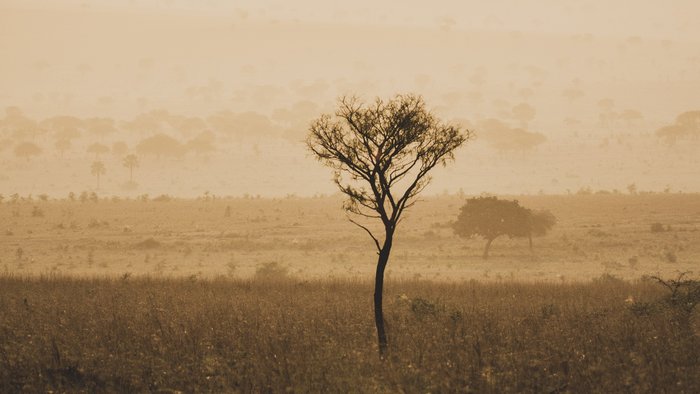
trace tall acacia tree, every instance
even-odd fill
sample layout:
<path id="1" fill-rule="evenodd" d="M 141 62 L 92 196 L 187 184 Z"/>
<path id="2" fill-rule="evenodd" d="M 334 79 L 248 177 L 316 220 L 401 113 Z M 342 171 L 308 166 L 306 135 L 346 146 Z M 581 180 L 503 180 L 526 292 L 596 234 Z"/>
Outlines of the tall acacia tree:
<path id="1" fill-rule="evenodd" d="M 308 148 L 319 161 L 335 170 L 334 181 L 342 193 L 348 197 L 343 206 L 350 221 L 368 233 L 375 245 L 378 255 L 376 270 L 374 296 L 374 310 L 380 356 L 386 353 L 388 344 L 382 309 L 384 274 L 389 258 L 396 229 L 405 210 L 414 204 L 418 195 L 430 182 L 429 172 L 439 164 L 444 165 L 455 157 L 452 152 L 471 137 L 471 131 L 461 131 L 458 127 L 442 123 L 427 109 L 421 95 L 398 95 L 387 101 L 377 98 L 373 103 L 367 104 L 355 97 L 341 97 L 335 116 L 324 115 L 312 122 L 306 143 Z M 350 213 L 359 218 L 378 220 L 383 226 L 383 236 L 367 226 L 352 218 Z"/>

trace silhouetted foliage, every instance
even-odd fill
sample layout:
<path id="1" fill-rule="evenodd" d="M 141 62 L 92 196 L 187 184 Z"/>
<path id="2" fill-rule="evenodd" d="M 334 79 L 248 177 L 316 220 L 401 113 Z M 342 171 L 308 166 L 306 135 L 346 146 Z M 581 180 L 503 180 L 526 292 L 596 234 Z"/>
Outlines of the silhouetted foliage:
<path id="1" fill-rule="evenodd" d="M 656 222 L 657 223 L 652 223 L 650 226 L 650 231 L 653 233 L 657 233 L 666 231 L 666 229 L 664 225 L 660 223 Z"/>
<path id="2" fill-rule="evenodd" d="M 488 197 L 477 197 L 468 199 L 465 205 L 461 207 L 460 213 L 456 221 L 453 225 L 453 229 L 457 235 L 467 238 L 475 236 L 479 236 L 487 240 L 482 257 L 488 259 L 490 248 L 493 241 L 500 236 L 519 237 L 528 237 L 532 249 L 532 236 L 541 236 L 546 234 L 556 222 L 556 218 L 549 211 L 533 211 L 521 206 L 517 200 L 500 200 L 496 197 L 486 196 Z"/>
<path id="3" fill-rule="evenodd" d="M 15 140 L 24 140 L 33 139 L 43 131 L 39 126 L 36 121 L 25 116 L 19 108 L 15 107 L 8 107 L 5 111 L 6 115 L 2 122 L 2 129 L 4 129 L 5 133 Z"/>
<path id="4" fill-rule="evenodd" d="M 136 150 L 140 153 L 150 155 L 154 155 L 158 157 L 167 156 L 175 157 L 180 156 L 184 153 L 184 147 L 179 141 L 165 134 L 160 133 L 142 140 L 136 147 Z"/>
<path id="5" fill-rule="evenodd" d="M 42 152 L 41 148 L 35 144 L 31 142 L 22 142 L 15 147 L 14 152 L 16 156 L 29 160 L 30 157 L 38 155 Z"/>
<path id="6" fill-rule="evenodd" d="M 375 317 L 380 355 L 387 351 L 387 343 L 382 306 L 384 272 L 390 253 L 396 228 L 405 209 L 413 205 L 416 197 L 430 182 L 428 174 L 438 163 L 444 165 L 453 158 L 453 151 L 470 138 L 470 132 L 462 133 L 457 127 L 443 124 L 426 109 L 422 97 L 414 95 L 398 95 L 387 102 L 378 98 L 372 103 L 366 104 L 353 97 L 341 97 L 335 116 L 323 115 L 312 123 L 307 141 L 308 148 L 321 162 L 335 170 L 334 180 L 340 191 L 348 197 L 344 205 L 346 211 L 360 217 L 379 220 L 383 224 L 384 235 L 382 241 L 369 228 L 348 217 L 350 221 L 366 231 L 372 239 L 379 255 L 376 269 L 374 303 Z M 349 175 L 349 180 L 343 179 L 342 174 Z"/>
<path id="7" fill-rule="evenodd" d="M 231 111 L 220 111 L 208 117 L 207 120 L 212 129 L 225 135 L 249 138 L 255 138 L 261 136 L 276 136 L 280 134 L 281 129 L 271 121 L 267 116 L 254 112 L 235 113 Z"/>
<path id="8" fill-rule="evenodd" d="M 130 173 L 130 177 L 129 182 L 133 182 L 133 170 L 134 168 L 138 168 L 140 163 L 139 162 L 138 157 L 134 154 L 130 154 L 123 158 L 123 166 L 129 169 Z"/>
<path id="9" fill-rule="evenodd" d="M 496 149 L 500 151 L 525 151 L 533 149 L 538 145 L 546 141 L 546 137 L 542 133 L 531 132 L 521 128 L 513 128 L 501 121 L 496 119 L 487 119 L 480 122 L 478 126 L 481 138 Z"/>
<path id="10" fill-rule="evenodd" d="M 216 151 L 215 142 L 215 136 L 213 132 L 209 131 L 203 131 L 193 138 L 194 139 L 189 140 L 185 146 L 188 151 L 192 151 L 198 155 L 202 155 Z"/>
<path id="11" fill-rule="evenodd" d="M 556 224 L 557 220 L 555 216 L 550 212 L 546 210 L 529 210 L 530 218 L 530 234 L 534 236 L 542 236 L 546 235 L 549 230 Z"/>
<path id="12" fill-rule="evenodd" d="M 92 163 L 91 167 L 91 171 L 92 175 L 96 176 L 97 180 L 97 189 L 99 189 L 100 185 L 100 176 L 105 174 L 106 173 L 106 169 L 104 163 L 100 161 L 96 161 Z"/>
<path id="13" fill-rule="evenodd" d="M 87 148 L 87 152 L 95 155 L 95 159 L 98 159 L 101 154 L 103 154 L 108 153 L 110 149 L 109 148 L 108 146 L 100 143 L 93 143 Z"/>
<path id="14" fill-rule="evenodd" d="M 667 144 L 674 145 L 678 140 L 691 139 L 696 139 L 700 137 L 700 111 L 689 111 L 681 114 L 676 118 L 675 123 L 661 128 L 656 131 L 657 137 L 664 139 Z"/>
<path id="15" fill-rule="evenodd" d="M 89 118 L 84 120 L 84 125 L 87 131 L 99 137 L 97 138 L 102 138 L 109 134 L 115 133 L 117 131 L 114 120 L 110 118 Z"/>
<path id="16" fill-rule="evenodd" d="M 59 153 L 62 158 L 64 154 L 64 153 L 71 148 L 72 142 L 68 139 L 60 139 L 55 142 L 54 146 Z"/>

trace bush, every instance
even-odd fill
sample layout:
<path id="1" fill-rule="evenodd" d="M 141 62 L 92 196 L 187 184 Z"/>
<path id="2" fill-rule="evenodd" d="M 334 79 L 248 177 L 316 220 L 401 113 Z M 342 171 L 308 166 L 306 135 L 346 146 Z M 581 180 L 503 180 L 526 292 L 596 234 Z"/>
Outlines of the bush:
<path id="1" fill-rule="evenodd" d="M 254 280 L 271 280 L 279 280 L 287 278 L 289 275 L 289 269 L 279 264 L 278 262 L 272 261 L 263 264 L 257 267 L 254 276 Z"/>
<path id="2" fill-rule="evenodd" d="M 94 218 L 91 218 L 87 226 L 89 228 L 93 228 L 108 227 L 109 225 L 110 224 L 106 221 L 101 221 Z"/>
<path id="3" fill-rule="evenodd" d="M 156 197 L 152 199 L 152 201 L 157 202 L 168 202 L 172 201 L 173 198 L 170 196 L 166 194 L 162 194 L 162 195 Z"/>
<path id="4" fill-rule="evenodd" d="M 677 261 L 677 257 L 676 252 L 670 249 L 666 249 L 664 252 L 664 260 L 670 263 L 676 263 Z"/>
<path id="5" fill-rule="evenodd" d="M 42 209 L 36 206 L 34 206 L 31 213 L 32 217 L 44 217 L 44 213 Z"/>
<path id="6" fill-rule="evenodd" d="M 663 224 L 657 222 L 652 224 L 651 223 L 650 229 L 652 233 L 657 233 L 666 231 L 663 225 Z"/>
<path id="7" fill-rule="evenodd" d="M 135 250 L 136 249 L 153 249 L 161 247 L 161 243 L 153 238 L 148 238 L 134 245 Z"/>
<path id="8" fill-rule="evenodd" d="M 439 307 L 434 303 L 430 301 L 423 298 L 418 297 L 411 300 L 411 310 L 416 317 L 420 319 L 427 316 L 431 316 L 433 317 L 437 315 L 439 311 Z"/>

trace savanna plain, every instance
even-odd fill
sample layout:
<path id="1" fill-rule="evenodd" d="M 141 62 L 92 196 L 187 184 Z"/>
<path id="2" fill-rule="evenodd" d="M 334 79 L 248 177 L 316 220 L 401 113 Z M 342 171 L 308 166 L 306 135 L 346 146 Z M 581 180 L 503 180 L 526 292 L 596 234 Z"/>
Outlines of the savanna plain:
<path id="1" fill-rule="evenodd" d="M 529 208 L 550 210 L 558 223 L 530 249 L 527 239 L 500 237 L 493 242 L 489 259 L 481 259 L 485 241 L 456 237 L 451 225 L 467 197 L 458 195 L 428 196 L 414 206 L 398 230 L 387 273 L 385 295 L 389 350 L 383 359 L 378 356 L 372 313 L 372 281 L 376 258 L 368 235 L 348 222 L 341 208 L 342 196 L 306 198 L 221 198 L 207 194 L 193 200 L 164 196 L 129 199 L 92 196 L 58 199 L 14 196 L 0 204 L 0 271 L 0 392 L 202 392 L 601 392 L 700 392 L 700 314 L 696 305 L 700 297 L 697 274 L 700 257 L 700 195 L 675 193 L 557 195 L 509 196 Z"/>

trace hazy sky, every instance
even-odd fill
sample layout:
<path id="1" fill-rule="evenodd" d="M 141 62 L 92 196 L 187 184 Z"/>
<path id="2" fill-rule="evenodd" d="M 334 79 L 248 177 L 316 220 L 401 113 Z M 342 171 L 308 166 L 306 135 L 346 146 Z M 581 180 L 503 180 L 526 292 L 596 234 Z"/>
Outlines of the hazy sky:
<path id="1" fill-rule="evenodd" d="M 424 1 L 415 0 L 397 1 L 377 1 L 359 0 L 348 2 L 268 0 L 264 1 L 246 0 L 229 1 L 225 0 L 49 0 L 3 0 L 3 6 L 40 9 L 76 7 L 110 10 L 125 9 L 135 12 L 182 12 L 224 16 L 244 16 L 254 18 L 327 22 L 333 23 L 342 22 L 428 26 L 436 24 L 453 24 L 456 28 L 541 31 L 564 33 L 593 33 L 607 35 L 658 37 L 680 40 L 686 39 L 695 40 L 700 36 L 700 29 L 696 20 L 700 7 L 695 0 L 676 0 L 665 2 L 650 0 L 617 0 L 610 2 L 595 0 L 562 1 L 558 0 L 536 0 L 524 1 L 514 0 L 474 1 L 444 0 L 432 1 L 428 7 Z"/>
<path id="2" fill-rule="evenodd" d="M 676 151 L 670 152 L 652 137 L 658 128 L 671 124 L 679 113 L 698 109 L 700 98 L 700 3 L 693 1 L 432 1 L 379 2 L 173 0 L 77 1 L 0 0 L 0 108 L 15 106 L 36 120 L 52 116 L 113 117 L 118 121 L 129 120 L 144 112 L 159 110 L 205 119 L 218 111 L 256 112 L 277 122 L 275 130 L 295 129 L 282 147 L 278 165 L 295 174 L 328 173 L 306 156 L 300 141 L 311 118 L 332 109 L 339 94 L 356 94 L 369 98 L 405 92 L 418 92 L 441 117 L 463 121 L 481 136 L 452 173 L 461 180 L 438 176 L 436 190 L 534 192 L 541 189 L 560 192 L 581 187 L 620 188 L 633 181 L 655 190 L 668 185 L 686 190 L 700 190 L 692 164 Z M 509 129 L 521 128 L 544 136 L 544 143 L 528 153 L 493 152 L 488 130 L 481 127 L 497 118 Z M 189 189 L 219 188 L 222 194 L 257 193 L 256 187 L 279 194 L 296 191 L 301 180 L 288 174 L 259 184 L 253 177 L 241 191 L 214 177 L 211 186 L 197 184 Z M 143 135 L 119 134 L 101 142 L 109 144 L 122 141 L 133 147 Z M 519 118 L 514 109 L 525 104 L 535 111 L 531 119 Z M 77 162 L 72 176 L 87 184 L 90 177 Z M 223 156 L 206 165 L 224 170 L 232 164 Z M 669 157 L 662 166 L 652 161 L 651 149 Z M 327 175 L 309 190 L 330 191 Z M 26 175 L 4 175 L 11 186 L 27 180 Z M 73 146 L 74 155 L 95 141 L 83 135 L 80 146 Z M 524 178 L 503 155 L 534 174 Z M 54 141 L 47 134 L 39 142 L 48 154 Z M 493 173 L 470 173 L 481 165 Z M 242 142 L 228 141 L 243 150 L 250 149 Z M 8 161 L 12 147 L 0 151 Z M 39 184 L 21 186 L 35 191 Z M 640 117 L 621 118 L 631 113 Z"/>
<path id="3" fill-rule="evenodd" d="M 556 93 L 575 82 L 591 90 L 602 84 L 609 92 L 600 92 L 600 97 L 637 100 L 640 92 L 616 84 L 634 80 L 680 84 L 698 79 L 697 59 L 700 55 L 700 25 L 693 20 L 700 10 L 698 2 L 618 1 L 493 1 L 489 2 L 437 1 L 427 6 L 421 1 L 388 2 L 356 1 L 343 3 L 319 1 L 105 1 L 72 1 L 0 0 L 0 49 L 4 55 L 0 70 L 0 105 L 19 105 L 29 111 L 38 111 L 131 114 L 144 107 L 133 102 L 148 100 L 154 107 L 197 108 L 182 97 L 187 89 L 219 88 L 226 102 L 210 103 L 206 108 L 223 109 L 236 96 L 252 97 L 249 89 L 263 87 L 268 92 L 291 85 L 333 85 L 316 98 L 323 102 L 342 92 L 352 91 L 374 95 L 417 89 L 429 97 L 468 89 L 460 87 L 476 72 L 483 73 L 488 83 L 478 89 L 491 102 L 509 94 L 504 88 L 533 88 L 513 68 L 545 70 Z M 648 111 L 657 110 L 658 106 L 650 101 L 627 104 Z M 479 110 L 454 116 L 471 117 L 492 116 Z M 236 103 L 249 109 L 271 111 L 251 103 Z M 687 98 L 675 92 L 663 101 Z M 673 108 L 662 114 L 666 118 L 682 109 Z M 414 83 L 427 75 L 429 83 Z M 51 97 L 61 105 L 46 105 Z M 547 90 L 539 84 L 537 94 Z"/>

